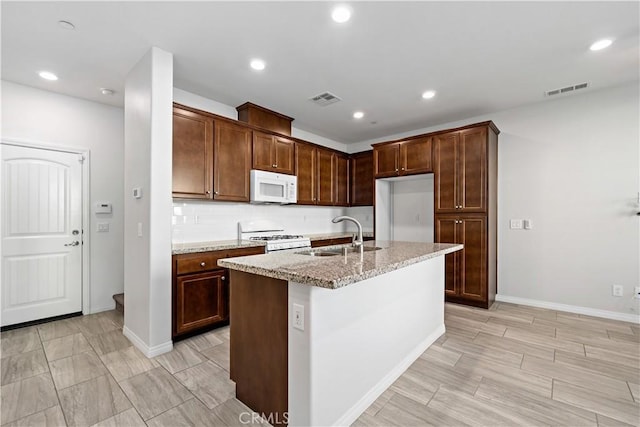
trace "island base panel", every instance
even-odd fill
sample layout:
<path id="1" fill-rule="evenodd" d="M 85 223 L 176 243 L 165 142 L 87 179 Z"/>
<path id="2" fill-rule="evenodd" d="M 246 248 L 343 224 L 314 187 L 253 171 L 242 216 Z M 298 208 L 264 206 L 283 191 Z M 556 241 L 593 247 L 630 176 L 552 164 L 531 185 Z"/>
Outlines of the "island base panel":
<path id="1" fill-rule="evenodd" d="M 287 425 L 288 395 L 288 282 L 237 271 L 231 271 L 230 302 L 231 322 L 230 337 L 230 370 L 231 378 L 236 384 L 236 397 L 250 408 L 264 417 L 273 425 Z"/>

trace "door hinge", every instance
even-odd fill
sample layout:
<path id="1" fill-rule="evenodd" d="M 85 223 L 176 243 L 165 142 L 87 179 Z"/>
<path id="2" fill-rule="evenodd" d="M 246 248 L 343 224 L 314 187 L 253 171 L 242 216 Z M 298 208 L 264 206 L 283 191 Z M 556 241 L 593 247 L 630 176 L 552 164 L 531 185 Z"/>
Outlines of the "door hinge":
<path id="1" fill-rule="evenodd" d="M 82 154 L 78 154 L 78 161 L 81 163 L 83 163 L 85 159 L 85 156 Z"/>

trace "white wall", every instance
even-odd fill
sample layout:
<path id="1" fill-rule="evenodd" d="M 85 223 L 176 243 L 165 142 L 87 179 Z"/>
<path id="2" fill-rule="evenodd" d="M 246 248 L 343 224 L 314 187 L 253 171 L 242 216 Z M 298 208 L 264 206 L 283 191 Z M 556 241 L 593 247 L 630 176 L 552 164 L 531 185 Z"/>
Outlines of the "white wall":
<path id="1" fill-rule="evenodd" d="M 432 174 L 412 177 L 406 177 L 411 179 L 392 181 L 392 187 L 393 223 L 392 240 L 433 243 L 434 239 L 434 178 Z"/>
<path id="2" fill-rule="evenodd" d="M 63 146 L 90 150 L 91 161 L 90 184 L 91 223 L 85 225 L 85 232 L 90 233 L 90 303 L 89 312 L 103 311 L 114 307 L 112 295 L 123 292 L 123 121 L 123 109 L 29 87 L 2 80 L 2 137 L 24 140 L 52 146 Z M 99 201 L 110 201 L 113 205 L 113 214 L 96 216 L 93 207 Z M 97 221 L 109 223 L 110 232 L 96 232 Z"/>
<path id="3" fill-rule="evenodd" d="M 640 230 L 637 199 L 640 186 L 639 119 L 639 86 L 634 84 L 600 91 L 591 91 L 548 100 L 540 103 L 386 137 L 349 146 L 351 153 L 367 149 L 371 143 L 488 120 L 493 120 L 501 131 L 498 144 L 499 167 L 498 190 L 498 296 L 568 305 L 629 315 L 638 315 L 639 301 L 631 298 L 634 286 L 640 286 Z M 509 230 L 509 220 L 513 219 L 533 219 L 533 230 Z M 624 298 L 611 297 L 612 284 L 624 285 Z"/>
<path id="4" fill-rule="evenodd" d="M 148 358 L 171 350 L 171 206 L 172 128 L 173 58 L 171 54 L 153 47 L 133 68 L 127 76 L 125 87 L 125 125 L 124 178 L 125 200 L 124 253 L 124 275 L 126 300 L 123 332 Z M 142 198 L 132 198 L 133 188 L 142 189 Z"/>

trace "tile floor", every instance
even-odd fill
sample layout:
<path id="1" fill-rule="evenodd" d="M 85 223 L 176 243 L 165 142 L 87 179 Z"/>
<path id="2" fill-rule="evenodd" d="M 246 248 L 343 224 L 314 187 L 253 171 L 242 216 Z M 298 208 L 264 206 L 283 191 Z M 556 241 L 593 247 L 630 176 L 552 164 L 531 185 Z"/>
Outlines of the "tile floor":
<path id="1" fill-rule="evenodd" d="M 640 425 L 640 329 L 638 325 L 497 302 L 489 311 L 447 304 L 445 321 L 448 332 L 429 349 L 355 422 L 353 426 L 438 426 L 555 425 L 578 426 Z M 234 397 L 234 385 L 229 379 L 229 329 L 223 328 L 179 342 L 170 353 L 151 359 L 145 357 L 121 334 L 122 316 L 111 311 L 1 333 L 1 424 L 15 426 L 180 426 L 241 426 L 240 413 L 251 411 Z"/>

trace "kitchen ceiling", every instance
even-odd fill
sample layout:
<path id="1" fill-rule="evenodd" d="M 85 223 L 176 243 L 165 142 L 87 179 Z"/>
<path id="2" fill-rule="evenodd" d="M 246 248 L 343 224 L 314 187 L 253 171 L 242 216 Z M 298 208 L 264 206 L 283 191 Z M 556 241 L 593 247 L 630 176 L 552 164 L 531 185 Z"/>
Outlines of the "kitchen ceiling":
<path id="1" fill-rule="evenodd" d="M 294 126 L 344 143 L 357 142 L 545 100 L 544 92 L 589 81 L 587 92 L 639 80 L 639 2 L 351 2 L 351 20 L 341 25 L 331 19 L 332 2 L 4 2 L 2 6 L 2 79 L 112 105 L 122 106 L 125 75 L 152 45 L 174 53 L 174 86 L 232 106 L 250 101 L 295 118 Z M 308 99 L 328 90 L 342 101 L 322 107 Z M 606 37 L 615 39 L 612 47 L 595 52 L 589 50 L 590 43 Z M 54 82 L 41 79 L 37 73 L 43 70 L 55 72 L 60 79 Z M 267 62 L 263 71 L 252 70 L 248 64 L 256 57 Z M 58 22 L 62 20 L 75 24 L 75 30 L 64 29 Z M 426 90 L 436 90 L 436 96 L 429 100 L 421 97 Z M 114 95 L 102 95 L 100 88 L 114 89 Z M 354 111 L 364 111 L 363 119 L 353 119 Z"/>

